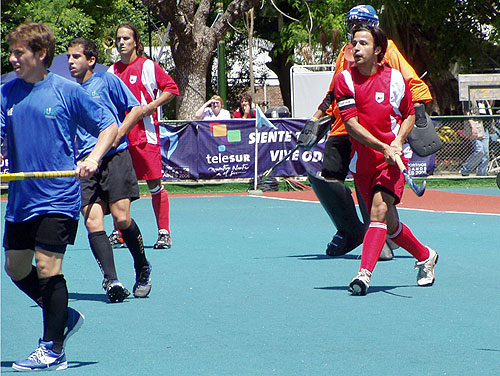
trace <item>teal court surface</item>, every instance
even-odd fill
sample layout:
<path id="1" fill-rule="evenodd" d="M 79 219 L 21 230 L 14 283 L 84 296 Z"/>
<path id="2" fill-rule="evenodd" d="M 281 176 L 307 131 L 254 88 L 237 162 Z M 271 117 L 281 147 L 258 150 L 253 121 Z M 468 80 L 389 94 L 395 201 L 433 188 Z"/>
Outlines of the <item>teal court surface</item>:
<path id="1" fill-rule="evenodd" d="M 500 215 L 400 209 L 400 216 L 421 241 L 437 250 L 440 257 L 436 269 L 436 282 L 433 287 L 417 287 L 414 261 L 406 251 L 397 248 L 394 260 L 377 263 L 368 294 L 363 297 L 349 296 L 347 286 L 359 268 L 360 247 L 342 258 L 328 258 L 323 251 L 336 230 L 319 203 L 243 195 L 202 197 L 170 197 L 173 246 L 171 250 L 153 250 L 157 230 L 149 197 L 132 203 L 133 215 L 143 234 L 147 256 L 153 266 L 151 295 L 145 299 L 128 298 L 123 303 L 109 304 L 101 287 L 102 276 L 89 248 L 86 231 L 81 220 L 76 242 L 66 253 L 63 268 L 68 283 L 70 306 L 81 311 L 87 317 L 84 326 L 69 341 L 65 351 L 69 366 L 61 375 L 170 375 L 175 376 L 242 375 L 330 375 L 392 375 L 403 376 L 420 375 L 500 375 L 500 291 Z M 35 349 L 42 332 L 41 310 L 17 289 L 2 269 L 1 278 L 1 374 L 12 374 L 12 361 L 23 359 Z M 116 249 L 115 258 L 119 279 L 131 290 L 134 283 L 132 260 L 127 249 Z M 106 217 L 107 231 L 112 229 L 111 219 Z M 4 215 L 6 202 L 1 202 L 1 208 Z"/>

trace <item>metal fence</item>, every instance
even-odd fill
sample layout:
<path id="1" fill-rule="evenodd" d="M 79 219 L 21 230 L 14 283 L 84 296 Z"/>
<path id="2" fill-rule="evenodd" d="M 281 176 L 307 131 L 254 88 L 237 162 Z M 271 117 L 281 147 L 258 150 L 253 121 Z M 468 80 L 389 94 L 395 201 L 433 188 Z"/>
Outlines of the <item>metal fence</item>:
<path id="1" fill-rule="evenodd" d="M 488 142 L 488 164 L 486 173 L 489 175 L 500 173 L 500 115 L 487 116 L 486 115 L 472 117 L 468 116 L 449 116 L 431 117 L 434 123 L 437 133 L 443 142 L 443 146 L 435 155 L 433 174 L 439 175 L 469 173 L 471 175 L 476 175 L 481 161 L 481 147 L 484 147 Z M 485 132 L 480 146 L 478 142 L 472 136 L 470 119 L 472 119 L 479 128 L 482 126 Z M 471 171 L 464 170 L 462 169 L 467 160 L 467 167 L 476 167 Z"/>

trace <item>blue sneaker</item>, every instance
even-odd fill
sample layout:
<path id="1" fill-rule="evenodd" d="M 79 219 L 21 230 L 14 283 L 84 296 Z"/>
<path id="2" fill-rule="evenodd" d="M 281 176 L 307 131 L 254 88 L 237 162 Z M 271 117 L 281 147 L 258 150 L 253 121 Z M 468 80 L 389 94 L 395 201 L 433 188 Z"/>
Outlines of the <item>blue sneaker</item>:
<path id="1" fill-rule="evenodd" d="M 147 297 L 150 292 L 152 284 L 150 274 L 151 276 L 152 266 L 148 261 L 148 265 L 142 267 L 140 271 L 136 276 L 136 282 L 133 288 L 134 297 L 139 298 L 143 298 Z"/>
<path id="2" fill-rule="evenodd" d="M 24 360 L 17 361 L 12 364 L 12 369 L 19 371 L 53 370 L 62 370 L 66 369 L 68 365 L 66 359 L 64 350 L 59 354 L 52 351 L 53 341 L 47 342 L 40 340 L 39 341 L 39 347 Z"/>
<path id="3" fill-rule="evenodd" d="M 68 316 L 64 333 L 64 340 L 63 344 L 64 348 L 69 337 L 70 337 L 78 331 L 83 324 L 85 319 L 84 315 L 78 311 L 68 306 Z"/>

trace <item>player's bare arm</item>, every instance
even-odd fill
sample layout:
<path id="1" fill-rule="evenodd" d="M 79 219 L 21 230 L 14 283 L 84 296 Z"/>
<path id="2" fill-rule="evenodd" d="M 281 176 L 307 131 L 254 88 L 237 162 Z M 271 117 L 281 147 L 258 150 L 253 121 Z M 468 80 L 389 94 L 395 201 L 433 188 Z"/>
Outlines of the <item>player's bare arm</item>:
<path id="1" fill-rule="evenodd" d="M 87 178 L 92 176 L 97 170 L 99 162 L 103 156 L 107 153 L 111 147 L 115 139 L 117 132 L 117 127 L 116 123 L 113 123 L 101 132 L 99 134 L 97 142 L 95 146 L 89 155 L 82 161 L 78 165 L 76 169 L 76 175 L 81 178 Z"/>
<path id="2" fill-rule="evenodd" d="M 408 136 L 411 132 L 415 123 L 415 115 L 411 115 L 404 119 L 404 120 L 401 125 L 398 134 L 395 139 L 391 142 L 391 146 L 397 147 L 399 151 L 398 154 L 402 156 L 402 146 Z"/>
<path id="3" fill-rule="evenodd" d="M 158 98 L 151 102 L 146 105 L 142 106 L 143 116 L 143 117 L 150 116 L 155 112 L 157 108 L 167 103 L 175 97 L 176 95 L 167 91 L 164 91 Z"/>

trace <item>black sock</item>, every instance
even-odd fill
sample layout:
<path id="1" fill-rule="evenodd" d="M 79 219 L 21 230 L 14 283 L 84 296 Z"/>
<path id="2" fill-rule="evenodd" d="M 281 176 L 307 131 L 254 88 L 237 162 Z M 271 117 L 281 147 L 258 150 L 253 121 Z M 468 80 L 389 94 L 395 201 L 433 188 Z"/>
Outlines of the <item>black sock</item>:
<path id="1" fill-rule="evenodd" d="M 42 308 L 42 293 L 40 287 L 39 280 L 37 272 L 36 267 L 32 265 L 32 269 L 30 273 L 24 278 L 18 281 L 12 280 L 17 287 L 27 295 L 38 305 Z"/>
<path id="2" fill-rule="evenodd" d="M 63 275 L 58 275 L 47 278 L 40 278 L 40 285 L 42 293 L 43 308 L 43 318 L 44 328 L 43 341 L 54 341 L 53 350 L 57 353 L 61 353 L 63 346 L 63 337 L 68 315 L 67 311 L 68 305 L 68 294 L 66 281 Z"/>
<path id="3" fill-rule="evenodd" d="M 114 261 L 113 250 L 107 235 L 104 231 L 98 231 L 89 234 L 88 236 L 91 249 L 94 256 L 99 266 L 104 277 L 110 280 L 118 280 Z"/>
<path id="4" fill-rule="evenodd" d="M 146 260 L 145 254 L 142 236 L 140 231 L 133 218 L 131 224 L 126 230 L 120 229 L 122 235 L 125 242 L 134 260 L 134 266 L 136 273 L 140 271 L 142 267 L 148 265 L 147 258 Z"/>

